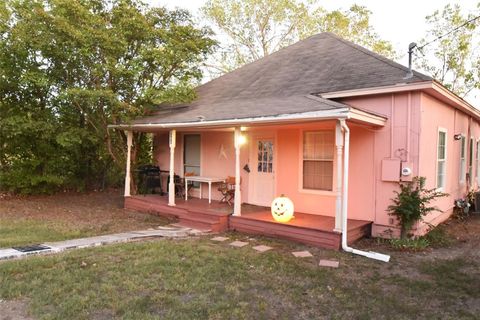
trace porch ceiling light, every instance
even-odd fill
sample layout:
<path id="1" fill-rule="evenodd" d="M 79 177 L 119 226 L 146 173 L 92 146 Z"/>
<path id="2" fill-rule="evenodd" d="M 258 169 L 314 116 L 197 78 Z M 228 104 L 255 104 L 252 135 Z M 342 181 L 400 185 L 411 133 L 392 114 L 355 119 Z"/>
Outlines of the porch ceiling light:
<path id="1" fill-rule="evenodd" d="M 280 195 L 282 196 L 276 198 L 272 201 L 271 208 L 272 217 L 273 217 L 275 221 L 279 222 L 286 223 L 291 220 L 294 216 L 294 205 L 292 201 L 287 197 L 283 195 Z"/>
<path id="2" fill-rule="evenodd" d="M 242 145 L 246 143 L 246 137 L 244 135 L 240 134 L 238 137 L 238 141 L 239 145 Z"/>

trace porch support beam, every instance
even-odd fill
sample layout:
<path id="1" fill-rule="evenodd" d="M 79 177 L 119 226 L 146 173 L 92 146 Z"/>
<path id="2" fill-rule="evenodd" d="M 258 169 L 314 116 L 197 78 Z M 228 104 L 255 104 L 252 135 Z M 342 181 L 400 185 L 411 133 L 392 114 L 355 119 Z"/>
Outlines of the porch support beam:
<path id="1" fill-rule="evenodd" d="M 131 183 L 131 150 L 133 138 L 133 132 L 131 131 L 127 131 L 127 151 L 126 168 L 125 183 L 124 192 L 124 196 L 127 197 L 131 196 L 131 189 L 130 191 Z"/>
<path id="2" fill-rule="evenodd" d="M 176 143 L 176 131 L 177 130 L 173 129 L 169 131 L 169 139 L 170 157 L 169 172 L 168 199 L 168 205 L 171 206 L 175 206 L 175 192 L 174 171 L 174 154 Z"/>
<path id="3" fill-rule="evenodd" d="M 336 125 L 335 135 L 336 147 L 337 152 L 336 155 L 336 195 L 335 218 L 335 227 L 333 231 L 340 233 L 342 232 L 342 182 L 343 174 L 342 169 L 343 165 L 343 147 L 344 143 L 343 134 L 340 122 L 339 120 Z"/>
<path id="4" fill-rule="evenodd" d="M 241 178 L 240 171 L 240 161 L 241 139 L 241 132 L 240 127 L 235 127 L 234 135 L 235 157 L 235 188 L 234 205 L 234 209 L 233 216 L 241 216 L 241 197 L 240 182 Z"/>

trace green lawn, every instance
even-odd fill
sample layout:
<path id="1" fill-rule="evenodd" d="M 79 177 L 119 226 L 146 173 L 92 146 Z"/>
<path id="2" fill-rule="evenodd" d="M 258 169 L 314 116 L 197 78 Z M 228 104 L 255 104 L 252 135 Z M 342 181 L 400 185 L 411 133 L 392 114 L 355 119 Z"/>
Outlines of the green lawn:
<path id="1" fill-rule="evenodd" d="M 171 222 L 158 216 L 144 215 L 136 219 L 144 217 L 143 224 L 134 224 L 119 229 L 115 222 L 108 222 L 103 224 L 91 225 L 84 225 L 80 226 L 73 221 L 58 221 L 34 219 L 28 219 L 0 218 L 0 248 L 4 248 L 14 246 L 24 245 L 63 240 L 113 233 L 121 231 L 129 231 L 150 228 Z"/>
<path id="2" fill-rule="evenodd" d="M 273 245 L 275 250 L 261 254 L 251 249 L 251 245 L 240 249 L 231 247 L 226 243 L 214 243 L 207 238 L 182 240 L 160 240 L 142 243 L 132 243 L 78 250 L 53 256 L 33 257 L 21 260 L 0 263 L 0 299 L 26 299 L 34 316 L 47 319 L 107 319 L 111 318 L 134 319 L 314 319 L 318 318 L 387 319 L 433 318 L 474 319 L 480 313 L 480 261 L 466 256 L 430 259 L 427 255 L 398 253 L 393 256 L 391 263 L 387 264 L 344 253 L 299 246 L 280 241 L 259 239 L 250 242 Z M 326 269 L 317 266 L 319 257 L 340 259 L 340 269 Z M 306 248 L 315 254 L 315 258 L 297 259 L 289 252 Z M 246 236 L 232 235 L 245 240 Z"/>
<path id="3" fill-rule="evenodd" d="M 64 193 L 48 196 L 15 197 L 0 200 L 0 248 L 54 241 L 127 231 L 140 230 L 167 224 L 170 220 L 158 216 L 123 210 L 123 198 L 117 190 L 93 193 Z"/>
<path id="4" fill-rule="evenodd" d="M 82 229 L 78 229 L 65 223 L 49 221 L 41 221 L 34 219 L 0 219 L 0 248 L 45 242 L 53 241 L 57 241 L 76 238 L 89 236 L 100 233 L 99 231 L 86 228 Z"/>
<path id="5" fill-rule="evenodd" d="M 392 254 L 391 263 L 383 263 L 344 253 L 304 246 L 285 241 L 255 237 L 255 241 L 242 234 L 227 234 L 233 239 L 247 240 L 251 244 L 241 249 L 231 247 L 226 243 L 214 243 L 207 237 L 178 240 L 156 240 L 76 250 L 49 256 L 35 256 L 13 261 L 0 261 L 0 320 L 8 307 L 6 301 L 37 319 L 320 319 L 410 319 L 416 318 L 447 319 L 477 319 L 480 312 L 480 215 L 467 222 L 451 222 L 446 227 L 456 240 L 444 247 L 418 252 L 391 251 L 384 241 L 366 240 L 354 245 L 367 250 L 375 250 Z M 124 210 L 121 193 L 113 191 L 87 194 L 58 194 L 53 196 L 1 199 L 0 204 L 0 247 L 44 242 L 153 227 L 170 222 L 162 218 Z M 340 269 L 319 268 L 318 262 L 321 257 L 340 260 Z M 315 258 L 297 259 L 290 252 L 306 249 L 313 253 Z M 275 249 L 260 255 L 251 248 L 255 244 L 267 244 Z M 433 243 L 440 244 L 445 242 L 431 239 Z M 441 241 L 445 236 L 438 232 Z"/>

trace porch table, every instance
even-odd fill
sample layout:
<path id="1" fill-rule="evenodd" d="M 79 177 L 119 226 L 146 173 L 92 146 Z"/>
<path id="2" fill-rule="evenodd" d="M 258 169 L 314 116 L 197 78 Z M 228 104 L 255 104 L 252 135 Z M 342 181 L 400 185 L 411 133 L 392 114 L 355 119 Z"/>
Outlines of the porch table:
<path id="1" fill-rule="evenodd" d="M 195 182 L 199 182 L 200 184 L 200 199 L 202 199 L 202 183 L 208 183 L 209 191 L 209 205 L 211 202 L 211 187 L 213 183 L 220 183 L 225 182 L 224 178 L 211 177 L 201 176 L 186 176 L 184 177 L 185 185 L 185 191 L 186 189 L 185 195 L 185 199 L 187 202 L 188 198 L 188 191 L 187 193 L 188 187 L 188 182 L 190 181 Z"/>

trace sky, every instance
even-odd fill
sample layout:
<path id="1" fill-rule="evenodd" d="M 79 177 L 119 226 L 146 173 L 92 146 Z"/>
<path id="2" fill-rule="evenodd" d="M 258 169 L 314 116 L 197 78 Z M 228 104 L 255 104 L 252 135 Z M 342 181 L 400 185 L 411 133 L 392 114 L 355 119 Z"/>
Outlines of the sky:
<path id="1" fill-rule="evenodd" d="M 407 53 L 409 43 L 414 42 L 418 42 L 423 36 L 428 28 L 425 22 L 425 16 L 432 14 L 436 9 L 440 10 L 447 4 L 460 4 L 463 9 L 467 12 L 471 12 L 475 10 L 479 0 L 464 0 L 460 1 L 444 0 L 403 0 L 399 1 L 383 0 L 325 0 L 319 2 L 326 10 L 331 10 L 340 8 L 347 9 L 353 4 L 357 4 L 365 6 L 372 12 L 371 19 L 371 23 L 377 33 L 384 39 L 390 41 L 393 45 L 396 51 L 400 53 L 402 57 L 398 62 L 408 65 L 408 57 Z M 165 6 L 171 9 L 178 7 L 188 10 L 194 14 L 198 14 L 198 9 L 207 1 L 203 0 L 146 0 L 147 3 L 156 6 Z M 474 102 L 477 107 L 480 106 L 480 93 L 475 96 L 471 97 L 467 100 Z"/>

